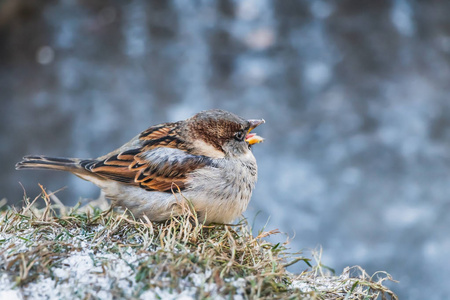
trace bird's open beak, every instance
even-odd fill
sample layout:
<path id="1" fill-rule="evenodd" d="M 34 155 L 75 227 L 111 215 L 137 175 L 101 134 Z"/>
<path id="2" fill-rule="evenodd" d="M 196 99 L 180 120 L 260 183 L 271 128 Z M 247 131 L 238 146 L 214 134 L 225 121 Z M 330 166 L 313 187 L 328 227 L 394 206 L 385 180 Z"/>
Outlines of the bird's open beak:
<path id="1" fill-rule="evenodd" d="M 245 140 L 247 142 L 251 145 L 259 143 L 263 141 L 264 139 L 256 134 L 257 133 L 250 133 L 253 129 L 262 124 L 265 123 L 265 120 L 263 119 L 259 120 L 248 120 L 249 124 L 250 122 L 250 127 L 247 133 Z"/>

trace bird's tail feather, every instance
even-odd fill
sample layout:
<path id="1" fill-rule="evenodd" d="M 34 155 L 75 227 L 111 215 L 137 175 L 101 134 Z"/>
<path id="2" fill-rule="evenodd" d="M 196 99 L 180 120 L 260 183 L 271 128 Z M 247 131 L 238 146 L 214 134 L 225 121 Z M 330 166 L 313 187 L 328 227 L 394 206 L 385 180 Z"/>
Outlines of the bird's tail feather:
<path id="1" fill-rule="evenodd" d="M 17 170 L 22 169 L 48 169 L 65 171 L 74 172 L 81 171 L 80 159 L 70 158 L 48 157 L 44 156 L 25 156 L 22 161 L 18 162 L 15 166 Z"/>

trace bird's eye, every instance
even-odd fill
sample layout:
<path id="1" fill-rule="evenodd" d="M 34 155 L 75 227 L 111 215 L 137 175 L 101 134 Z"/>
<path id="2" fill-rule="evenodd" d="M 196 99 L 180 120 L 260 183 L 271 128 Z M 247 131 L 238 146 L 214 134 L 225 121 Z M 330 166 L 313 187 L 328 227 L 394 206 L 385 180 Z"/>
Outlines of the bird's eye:
<path id="1" fill-rule="evenodd" d="M 245 133 L 243 131 L 239 131 L 235 133 L 235 139 L 239 141 L 243 141 L 245 137 Z"/>

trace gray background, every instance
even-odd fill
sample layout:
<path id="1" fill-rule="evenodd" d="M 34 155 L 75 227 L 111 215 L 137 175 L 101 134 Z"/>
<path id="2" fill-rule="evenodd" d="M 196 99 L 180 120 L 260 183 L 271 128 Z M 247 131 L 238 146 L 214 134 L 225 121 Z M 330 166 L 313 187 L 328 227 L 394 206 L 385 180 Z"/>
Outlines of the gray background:
<path id="1" fill-rule="evenodd" d="M 38 182 L 53 191 L 67 186 L 57 197 L 72 205 L 81 198 L 95 198 L 99 192 L 95 186 L 69 174 L 41 171 L 15 172 L 14 165 L 25 153 L 75 157 L 97 157 L 119 146 L 152 124 L 183 119 L 207 108 L 222 108 L 249 118 L 265 118 L 267 123 L 256 131 L 267 139 L 265 143 L 254 147 L 260 170 L 260 179 L 246 215 L 252 221 L 256 217 L 256 227 L 260 229 L 270 216 L 267 229 L 278 228 L 294 237 L 292 249 L 323 247 L 323 262 L 341 272 L 344 266 L 359 264 L 370 273 L 384 269 L 401 283 L 390 285 L 404 299 L 445 299 L 450 293 L 450 237 L 448 233 L 450 201 L 450 1 L 362 0 L 347 1 L 228 0 L 206 1 L 46 1 L 4 0 L 0 2 L 0 152 L 1 166 L 0 195 L 13 203 L 22 198 L 21 181 L 30 197 L 38 194 Z M 298 272 L 305 266 L 300 265 L 291 271 Z"/>

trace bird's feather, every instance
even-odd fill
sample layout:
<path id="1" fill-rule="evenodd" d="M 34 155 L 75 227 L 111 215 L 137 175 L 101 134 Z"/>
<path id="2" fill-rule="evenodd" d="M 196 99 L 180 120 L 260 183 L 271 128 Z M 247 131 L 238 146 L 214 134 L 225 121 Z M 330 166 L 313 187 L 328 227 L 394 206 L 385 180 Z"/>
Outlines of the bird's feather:
<path id="1" fill-rule="evenodd" d="M 214 160 L 208 157 L 200 155 L 192 155 L 185 151 L 173 148 L 163 147 L 159 147 L 147 150 L 145 146 L 144 148 L 128 150 L 100 161 L 84 161 L 80 163 L 86 170 L 106 179 L 110 179 L 124 183 L 139 186 L 150 191 L 171 192 L 180 188 L 182 191 L 186 186 L 187 175 L 194 170 L 207 166 L 214 167 Z"/>

